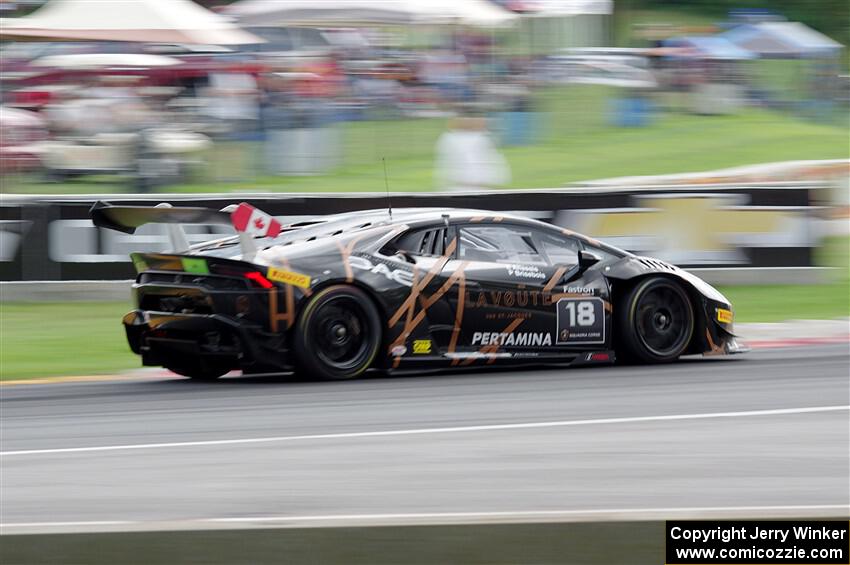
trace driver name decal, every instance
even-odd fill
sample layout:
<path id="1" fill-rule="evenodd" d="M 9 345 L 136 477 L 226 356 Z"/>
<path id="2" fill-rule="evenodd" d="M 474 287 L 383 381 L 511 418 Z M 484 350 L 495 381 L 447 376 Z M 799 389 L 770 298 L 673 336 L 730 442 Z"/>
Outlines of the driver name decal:
<path id="1" fill-rule="evenodd" d="M 547 275 L 536 266 L 532 265 L 510 264 L 505 265 L 508 275 L 514 277 L 532 279 L 546 279 Z"/>

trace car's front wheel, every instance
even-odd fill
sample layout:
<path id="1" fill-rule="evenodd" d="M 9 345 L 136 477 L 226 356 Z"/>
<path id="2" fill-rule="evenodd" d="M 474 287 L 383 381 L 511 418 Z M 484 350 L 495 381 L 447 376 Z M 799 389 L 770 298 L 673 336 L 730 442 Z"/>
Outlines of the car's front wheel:
<path id="1" fill-rule="evenodd" d="M 364 291 L 352 286 L 339 285 L 326 288 L 317 293 L 306 306 L 300 316 L 295 334 L 294 352 L 298 372 L 305 377 L 335 380 L 356 378 L 364 373 L 374 362 L 381 344 L 381 318 L 372 300 Z"/>
<path id="2" fill-rule="evenodd" d="M 627 359 L 648 363 L 660 363 L 674 361 L 685 351 L 691 340 L 694 329 L 694 313 L 693 306 L 685 289 L 675 281 L 664 277 L 652 277 L 643 280 L 630 289 L 619 306 L 617 319 L 619 330 L 620 344 Z"/>

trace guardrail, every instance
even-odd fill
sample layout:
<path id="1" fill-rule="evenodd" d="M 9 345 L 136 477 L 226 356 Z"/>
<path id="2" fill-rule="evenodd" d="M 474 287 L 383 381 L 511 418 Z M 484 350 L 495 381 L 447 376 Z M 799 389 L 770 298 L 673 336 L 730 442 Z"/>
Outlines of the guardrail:
<path id="1" fill-rule="evenodd" d="M 813 250 L 818 245 L 816 225 L 820 202 L 828 202 L 829 184 L 817 182 L 632 186 L 625 188 L 585 187 L 478 193 L 391 193 L 392 207 L 448 207 L 510 212 L 541 219 L 606 241 L 631 251 L 654 256 L 693 270 L 708 269 L 724 280 L 735 277 L 733 269 L 770 270 L 772 282 L 783 282 L 786 277 L 808 281 L 813 269 Z M 234 194 L 199 194 L 47 196 L 5 195 L 0 198 L 0 281 L 83 281 L 132 279 L 134 272 L 128 256 L 131 251 L 166 251 L 169 242 L 163 226 L 144 226 L 133 236 L 96 228 L 88 218 L 88 209 L 98 200 L 127 204 L 170 203 L 220 208 L 243 200 L 280 218 L 285 223 L 336 213 L 387 207 L 387 194 L 304 194 L 242 193 Z M 190 241 L 198 242 L 229 233 L 229 226 L 192 225 L 186 227 Z M 738 272 L 746 280 L 756 277 Z"/>

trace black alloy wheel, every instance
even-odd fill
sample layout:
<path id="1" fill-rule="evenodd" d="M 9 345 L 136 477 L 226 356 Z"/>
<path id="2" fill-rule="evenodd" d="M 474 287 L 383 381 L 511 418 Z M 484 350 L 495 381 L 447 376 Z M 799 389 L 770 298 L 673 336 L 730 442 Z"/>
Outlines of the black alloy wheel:
<path id="1" fill-rule="evenodd" d="M 687 348 L 693 335 L 694 327 L 694 309 L 688 294 L 679 283 L 664 277 L 652 277 L 641 281 L 629 291 L 619 308 L 618 322 L 621 342 L 625 350 L 626 358 L 649 363 L 657 363 L 675 361 Z"/>
<path id="2" fill-rule="evenodd" d="M 381 328 L 380 317 L 370 297 L 357 287 L 340 285 L 327 288 L 316 294 L 307 305 L 301 315 L 295 334 L 295 356 L 298 370 L 304 377 L 337 380 L 354 378 L 364 373 L 374 361 L 381 343 Z"/>

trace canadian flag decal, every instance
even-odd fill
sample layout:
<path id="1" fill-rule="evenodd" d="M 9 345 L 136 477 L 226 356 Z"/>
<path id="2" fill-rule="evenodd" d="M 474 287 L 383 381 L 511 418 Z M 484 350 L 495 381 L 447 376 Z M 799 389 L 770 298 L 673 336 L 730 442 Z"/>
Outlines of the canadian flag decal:
<path id="1" fill-rule="evenodd" d="M 232 223 L 236 230 L 240 232 L 245 232 L 252 235 L 267 237 L 275 237 L 280 233 L 282 225 L 271 216 L 246 203 L 241 203 L 237 207 L 231 214 Z"/>

